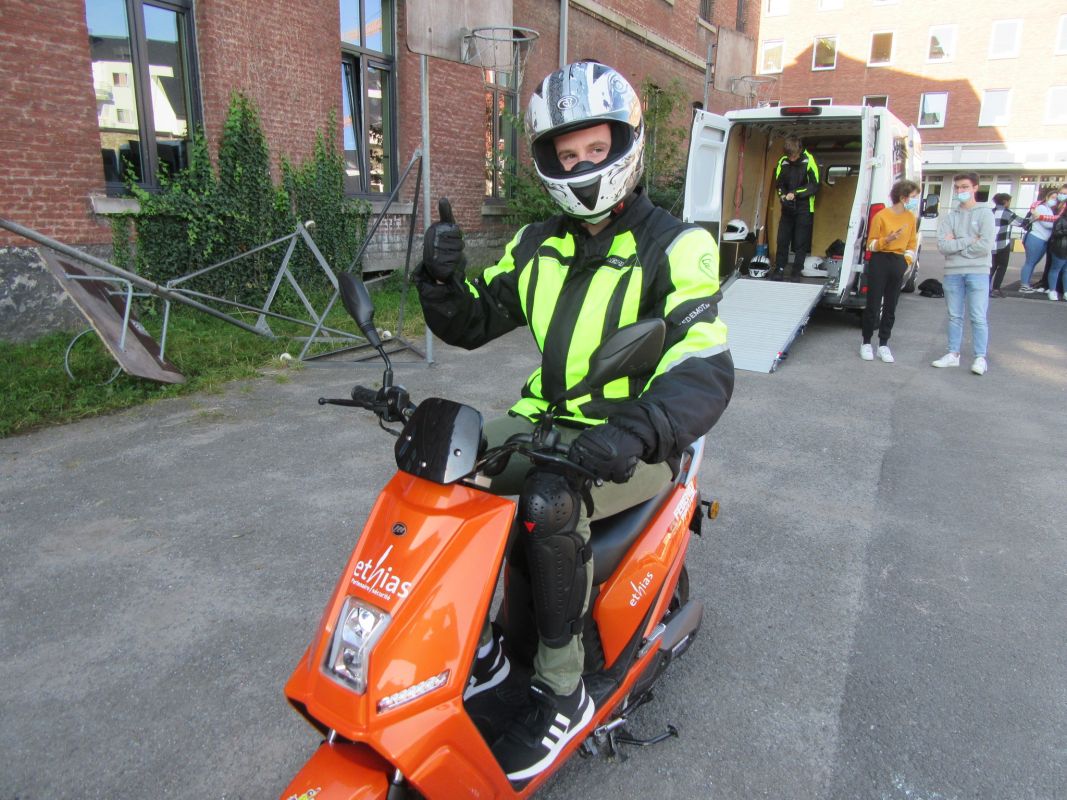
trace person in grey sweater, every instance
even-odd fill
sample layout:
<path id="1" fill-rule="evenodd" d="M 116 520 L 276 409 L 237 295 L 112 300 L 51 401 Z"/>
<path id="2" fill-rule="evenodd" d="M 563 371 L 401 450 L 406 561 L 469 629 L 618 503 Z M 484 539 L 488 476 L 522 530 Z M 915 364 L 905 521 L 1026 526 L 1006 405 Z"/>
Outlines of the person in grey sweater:
<path id="1" fill-rule="evenodd" d="M 965 309 L 970 317 L 974 360 L 970 369 L 974 374 L 983 375 L 988 371 L 987 353 L 988 337 L 987 313 L 989 296 L 988 284 L 992 250 L 996 235 L 993 215 L 988 207 L 978 205 L 976 196 L 980 176 L 971 172 L 956 174 L 953 179 L 954 198 L 959 204 L 939 220 L 937 232 L 938 249 L 945 257 L 944 294 L 948 311 L 948 353 L 931 363 L 936 368 L 959 367 Z"/>

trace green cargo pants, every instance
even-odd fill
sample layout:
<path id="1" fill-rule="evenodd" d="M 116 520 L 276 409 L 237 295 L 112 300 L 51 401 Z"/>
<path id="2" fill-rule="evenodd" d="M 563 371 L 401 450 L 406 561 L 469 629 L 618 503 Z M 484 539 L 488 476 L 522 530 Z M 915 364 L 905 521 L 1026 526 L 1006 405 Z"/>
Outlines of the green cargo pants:
<path id="1" fill-rule="evenodd" d="M 641 461 L 632 476 L 625 484 L 607 482 L 591 489 L 594 511 L 590 517 L 583 501 L 576 532 L 585 544 L 590 540 L 590 521 L 608 517 L 654 497 L 672 480 L 671 470 L 666 463 L 650 464 Z M 534 663 L 535 676 L 557 694 L 566 695 L 574 691 L 582 674 L 584 663 L 584 651 L 580 633 L 560 648 L 552 648 L 539 641 Z M 513 455 L 504 471 L 492 479 L 489 491 L 499 495 L 518 495 L 532 464 L 525 458 Z M 534 424 L 522 417 L 508 415 L 488 422 L 484 430 L 489 447 L 501 445 L 513 434 L 533 432 Z M 593 577 L 593 565 L 591 559 L 586 565 L 586 589 L 583 604 L 583 616 L 587 608 Z M 582 431 L 578 429 L 559 427 L 562 443 L 571 443 Z M 491 639 L 491 631 L 488 624 L 482 638 L 483 645 Z"/>

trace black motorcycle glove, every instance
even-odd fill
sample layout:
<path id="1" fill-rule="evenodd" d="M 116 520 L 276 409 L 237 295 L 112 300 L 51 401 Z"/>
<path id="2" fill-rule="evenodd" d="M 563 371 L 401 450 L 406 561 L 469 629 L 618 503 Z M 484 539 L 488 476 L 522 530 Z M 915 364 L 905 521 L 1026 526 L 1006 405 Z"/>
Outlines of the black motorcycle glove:
<path id="1" fill-rule="evenodd" d="M 642 441 L 634 434 L 609 422 L 585 429 L 570 446 L 569 459 L 591 471 L 599 478 L 618 483 L 624 483 L 633 475 L 639 459 L 645 450 Z"/>
<path id="2" fill-rule="evenodd" d="M 442 197 L 439 201 L 440 221 L 429 226 L 425 232 L 423 246 L 423 265 L 426 272 L 436 281 L 448 282 L 457 271 L 462 279 L 466 263 L 462 230 L 456 225 L 449 200 Z"/>

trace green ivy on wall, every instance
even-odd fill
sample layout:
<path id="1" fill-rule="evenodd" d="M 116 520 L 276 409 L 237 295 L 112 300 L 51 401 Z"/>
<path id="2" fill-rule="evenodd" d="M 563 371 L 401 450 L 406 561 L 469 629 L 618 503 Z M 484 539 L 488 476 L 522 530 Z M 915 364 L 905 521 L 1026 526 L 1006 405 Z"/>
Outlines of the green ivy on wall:
<path id="1" fill-rule="evenodd" d="M 336 129 L 336 118 L 332 113 L 325 130 L 317 135 L 313 156 L 298 167 L 283 159 L 281 185 L 275 186 L 270 175 L 270 155 L 257 110 L 251 98 L 234 92 L 220 142 L 217 172 L 213 165 L 203 131 L 195 131 L 190 144 L 189 167 L 173 176 L 160 172 L 160 191 L 149 193 L 131 181 L 128 189 L 139 202 L 139 211 L 114 219 L 112 226 L 115 264 L 133 269 L 159 284 L 244 253 L 293 232 L 297 219 L 317 222 L 310 234 L 334 271 L 347 269 L 366 234 L 370 206 L 366 202 L 344 198 L 344 160 L 336 148 L 327 145 Z M 192 280 L 189 287 L 201 292 L 252 304 L 261 303 L 286 250 L 279 244 Z M 305 289 L 325 288 L 328 280 L 305 246 L 299 244 L 289 267 Z M 135 241 L 131 249 L 131 222 Z"/>

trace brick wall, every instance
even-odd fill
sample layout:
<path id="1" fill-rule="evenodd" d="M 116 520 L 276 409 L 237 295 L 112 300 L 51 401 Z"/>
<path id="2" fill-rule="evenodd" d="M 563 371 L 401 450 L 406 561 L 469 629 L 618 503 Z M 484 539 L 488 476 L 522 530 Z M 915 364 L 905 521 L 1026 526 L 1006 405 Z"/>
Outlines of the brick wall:
<path id="1" fill-rule="evenodd" d="M 889 109 L 908 124 L 916 124 L 921 93 L 949 92 L 945 127 L 922 129 L 923 142 L 995 142 L 1003 140 L 1063 139 L 1067 133 L 1064 127 L 1044 125 L 1046 88 L 1065 81 L 1061 77 L 1067 67 L 1067 54 L 1054 55 L 1057 24 L 1067 7 L 1061 0 L 1033 0 L 1008 7 L 998 0 L 969 0 L 964 12 L 938 4 L 903 3 L 873 6 L 870 0 L 845 0 L 842 10 L 814 12 L 808 3 L 793 2 L 790 15 L 763 18 L 758 39 L 784 39 L 784 68 L 774 94 L 784 104 L 805 103 L 812 97 L 832 97 L 834 104 L 860 104 L 864 95 L 889 95 Z M 1001 19 L 1023 19 L 1022 45 L 1017 58 L 988 59 L 992 21 Z M 978 126 L 983 89 L 1012 89 L 1010 123 L 1000 127 Z M 929 63 L 927 55 L 930 27 L 942 25 L 956 25 L 956 54 L 950 61 Z M 812 37 L 837 35 L 838 61 L 835 70 L 812 71 Z M 871 32 L 894 31 L 893 66 L 867 67 Z"/>
<path id="2" fill-rule="evenodd" d="M 57 0 L 49 4 L 6 3 L 0 39 L 0 85 L 5 86 L 5 114 L 0 117 L 0 215 L 74 245 L 107 244 L 111 234 L 105 218 L 93 216 L 89 197 L 105 194 L 84 0 Z M 232 92 L 240 89 L 255 101 L 276 167 L 282 155 L 299 163 L 312 151 L 315 134 L 325 126 L 329 112 L 340 108 L 339 15 L 336 0 L 200 0 L 195 5 L 198 61 L 203 114 L 209 146 L 216 151 Z M 430 58 L 431 196 L 449 195 L 460 224 L 466 229 L 474 263 L 495 257 L 513 231 L 498 214 L 484 214 L 485 93 L 481 68 Z M 692 102 L 703 98 L 703 68 L 674 57 L 573 3 L 570 10 L 569 58 L 593 57 L 619 68 L 638 88 L 646 78 L 664 86 L 680 78 Z M 600 0 L 601 7 L 653 32 L 702 62 L 710 31 L 696 20 L 699 0 Z M 402 171 L 421 144 L 420 59 L 404 45 L 406 2 L 398 0 L 396 57 L 398 169 Z M 522 109 L 536 81 L 558 66 L 559 4 L 537 0 L 514 0 L 514 22 L 540 31 L 519 97 Z M 385 219 L 367 255 L 370 266 L 397 266 L 403 258 L 410 215 L 398 214 Z M 427 225 L 411 179 L 399 199 L 418 209 L 417 234 Z M 737 4 L 716 4 L 717 23 L 733 26 Z M 27 241 L 0 231 L 0 247 L 25 247 Z M 735 106 L 736 98 L 714 95 L 710 106 L 718 111 Z M 759 7 L 752 1 L 747 5 L 751 30 Z M 688 120 L 689 108 L 679 109 L 680 121 Z M 519 154 L 526 156 L 526 142 L 520 137 Z"/>
<path id="3" fill-rule="evenodd" d="M 93 220 L 88 199 L 90 192 L 104 190 L 84 5 L 80 0 L 65 0 L 51 3 L 4 2 L 0 55 L 0 84 L 3 88 L 4 110 L 0 117 L 0 215 L 64 241 L 82 243 L 108 240 L 109 229 Z M 0 245 L 26 246 L 27 241 L 0 229 Z"/>

